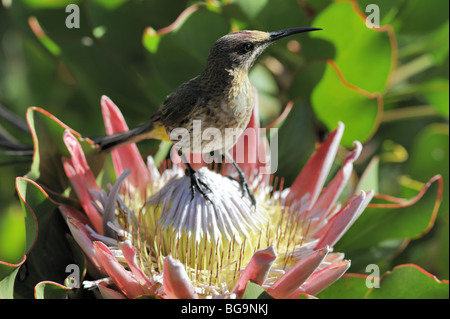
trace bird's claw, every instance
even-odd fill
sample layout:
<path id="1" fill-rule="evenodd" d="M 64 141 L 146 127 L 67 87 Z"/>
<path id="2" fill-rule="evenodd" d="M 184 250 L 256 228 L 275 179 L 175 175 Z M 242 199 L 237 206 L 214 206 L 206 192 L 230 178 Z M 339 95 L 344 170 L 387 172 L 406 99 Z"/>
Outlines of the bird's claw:
<path id="1" fill-rule="evenodd" d="M 237 180 L 230 176 L 225 176 L 228 178 L 234 181 L 237 181 L 239 185 L 239 187 L 241 191 L 242 197 L 248 196 L 251 202 L 253 208 L 254 207 L 256 206 L 256 200 L 248 184 L 247 180 L 244 175 L 239 175 L 239 176 L 238 180 Z"/>
<path id="2" fill-rule="evenodd" d="M 213 203 L 210 196 L 213 193 L 209 186 L 202 181 L 197 172 L 193 170 L 188 168 L 187 170 L 186 168 L 186 175 L 190 176 L 191 182 L 191 199 L 192 201 L 194 197 L 197 190 L 204 198 L 212 203 Z"/>
<path id="3" fill-rule="evenodd" d="M 242 180 L 238 180 L 241 190 L 243 198 L 245 195 L 246 192 L 252 204 L 252 207 L 256 207 L 256 200 L 254 196 L 252 191 L 251 191 L 247 181 L 245 178 Z M 245 192 L 244 190 L 245 188 Z"/>
<path id="4" fill-rule="evenodd" d="M 242 197 L 245 197 L 247 193 L 252 205 L 252 207 L 256 207 L 256 200 L 250 188 L 246 178 L 243 172 L 234 160 L 232 156 L 228 153 L 225 153 L 224 156 L 226 158 L 230 161 L 236 170 L 238 174 L 238 182 L 242 193 Z M 229 176 L 226 177 L 228 177 L 233 180 L 235 180 Z"/>

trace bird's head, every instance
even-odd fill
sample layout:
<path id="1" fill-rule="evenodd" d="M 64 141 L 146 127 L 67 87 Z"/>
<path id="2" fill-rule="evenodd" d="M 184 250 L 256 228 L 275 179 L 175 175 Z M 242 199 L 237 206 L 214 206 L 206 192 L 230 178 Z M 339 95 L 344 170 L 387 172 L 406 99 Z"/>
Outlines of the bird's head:
<path id="1" fill-rule="evenodd" d="M 255 61 L 270 44 L 277 40 L 294 34 L 318 30 L 322 30 L 320 28 L 300 27 L 271 32 L 265 32 L 253 30 L 248 30 L 240 31 L 228 34 L 217 40 L 211 49 L 208 57 L 207 68 L 211 70 L 223 69 L 240 72 L 248 72 Z"/>

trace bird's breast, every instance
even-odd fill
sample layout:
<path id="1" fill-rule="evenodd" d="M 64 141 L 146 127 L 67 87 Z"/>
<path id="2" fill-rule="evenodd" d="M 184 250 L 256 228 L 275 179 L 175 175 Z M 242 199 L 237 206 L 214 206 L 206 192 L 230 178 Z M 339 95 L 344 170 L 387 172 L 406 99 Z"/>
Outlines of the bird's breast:
<path id="1" fill-rule="evenodd" d="M 228 93 L 228 100 L 226 104 L 227 105 L 223 105 L 223 109 L 228 113 L 230 117 L 235 119 L 237 123 L 236 125 L 246 127 L 251 116 L 252 111 L 254 104 L 255 99 L 254 96 L 254 90 L 246 74 L 239 74 L 235 75 Z"/>
<path id="2" fill-rule="evenodd" d="M 233 147 L 239 137 L 248 125 L 252 112 L 255 100 L 254 90 L 246 76 L 228 87 L 224 90 L 209 90 L 203 94 L 196 104 L 186 121 L 176 124 L 189 131 L 190 139 L 184 139 L 185 143 L 173 140 L 178 148 L 189 148 L 192 153 L 208 153 L 215 150 L 220 150 L 224 152 Z M 196 122 L 198 129 L 196 129 Z"/>

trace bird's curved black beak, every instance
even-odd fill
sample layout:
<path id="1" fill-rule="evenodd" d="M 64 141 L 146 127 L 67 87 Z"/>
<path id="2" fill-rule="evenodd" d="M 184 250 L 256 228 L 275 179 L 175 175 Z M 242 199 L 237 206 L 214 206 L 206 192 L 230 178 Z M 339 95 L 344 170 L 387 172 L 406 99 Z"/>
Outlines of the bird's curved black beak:
<path id="1" fill-rule="evenodd" d="M 313 31 L 320 30 L 324 30 L 320 28 L 306 27 L 296 27 L 298 28 L 293 28 L 277 31 L 271 32 L 269 33 L 269 37 L 268 42 L 272 42 L 287 36 L 300 33 Z"/>

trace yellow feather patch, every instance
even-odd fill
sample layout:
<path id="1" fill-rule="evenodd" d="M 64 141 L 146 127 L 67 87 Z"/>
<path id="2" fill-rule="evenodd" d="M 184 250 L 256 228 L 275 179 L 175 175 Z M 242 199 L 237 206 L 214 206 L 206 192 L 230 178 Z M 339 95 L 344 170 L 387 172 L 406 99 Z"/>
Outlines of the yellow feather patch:
<path id="1" fill-rule="evenodd" d="M 155 124 L 152 130 L 146 134 L 146 138 L 153 139 L 168 141 L 170 141 L 170 139 L 166 131 L 165 127 L 161 125 Z"/>

